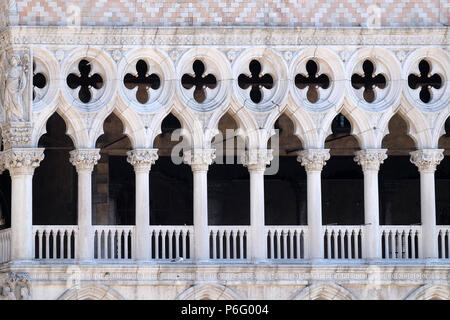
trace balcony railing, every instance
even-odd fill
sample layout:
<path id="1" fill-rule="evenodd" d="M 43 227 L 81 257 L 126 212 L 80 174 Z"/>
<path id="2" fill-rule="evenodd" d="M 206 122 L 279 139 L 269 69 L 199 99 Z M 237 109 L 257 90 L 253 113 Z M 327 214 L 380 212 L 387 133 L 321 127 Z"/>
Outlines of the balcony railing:
<path id="1" fill-rule="evenodd" d="M 156 261 L 178 262 L 191 261 L 194 256 L 193 240 L 195 235 L 193 226 L 149 226 L 150 239 L 149 252 L 150 259 Z M 33 230 L 33 241 L 34 258 L 38 260 L 55 261 L 75 260 L 77 256 L 78 226 L 42 226 L 34 225 Z M 93 255 L 95 260 L 110 261 L 131 261 L 135 259 L 136 241 L 135 226 L 93 226 Z M 266 236 L 267 251 L 266 258 L 270 261 L 298 261 L 308 259 L 308 226 L 265 226 L 263 231 Z M 223 262 L 228 261 L 233 262 L 248 261 L 251 246 L 249 234 L 251 226 L 209 226 L 210 259 Z M 381 225 L 380 230 L 381 258 L 387 260 L 409 260 L 422 258 L 422 237 L 420 225 L 403 226 Z M 361 259 L 364 255 L 362 243 L 365 230 L 365 226 L 323 226 L 324 259 L 350 260 Z M 450 259 L 450 226 L 436 226 L 436 242 L 438 254 L 438 259 Z M 11 261 L 11 229 L 0 230 L 0 263 Z"/>
<path id="2" fill-rule="evenodd" d="M 11 241 L 10 230 L 12 229 L 3 229 L 5 230 L 0 230 L 0 263 L 4 263 L 10 261 L 11 255 Z"/>
<path id="3" fill-rule="evenodd" d="M 248 250 L 247 243 L 249 226 L 209 226 L 210 257 L 211 259 L 232 260 L 243 260 L 247 259 Z"/>
<path id="4" fill-rule="evenodd" d="M 329 259 L 358 259 L 362 258 L 362 249 L 361 242 L 362 240 L 363 226 L 324 226 L 324 258 Z"/>
<path id="5" fill-rule="evenodd" d="M 266 230 L 268 246 L 267 249 L 267 259 L 284 260 L 299 260 L 305 258 L 305 242 L 307 230 L 307 226 L 267 226 Z"/>
<path id="6" fill-rule="evenodd" d="M 70 225 L 71 226 L 41 226 L 35 225 L 33 227 L 34 247 L 35 259 L 52 260 L 58 260 L 75 259 L 76 255 L 75 256 L 78 228 L 79 227 Z"/>
<path id="7" fill-rule="evenodd" d="M 383 259 L 418 259 L 421 254 L 421 226 L 414 225 L 410 226 L 400 226 L 384 225 L 381 226 L 382 256 Z"/>

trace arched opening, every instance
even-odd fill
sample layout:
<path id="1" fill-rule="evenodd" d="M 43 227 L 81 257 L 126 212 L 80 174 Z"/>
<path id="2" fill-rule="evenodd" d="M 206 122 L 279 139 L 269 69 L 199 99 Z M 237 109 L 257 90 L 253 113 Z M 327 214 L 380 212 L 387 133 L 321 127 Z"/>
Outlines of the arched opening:
<path id="1" fill-rule="evenodd" d="M 66 125 L 63 119 L 55 112 L 48 120 L 46 126 L 46 133 L 41 137 L 38 143 L 38 147 L 45 148 L 44 153 L 45 157 L 35 171 L 33 179 L 33 225 L 77 225 L 77 175 L 75 167 L 69 161 L 69 152 L 74 149 L 74 145 L 70 137 L 66 135 Z"/>
<path id="2" fill-rule="evenodd" d="M 212 142 L 212 148 L 216 148 L 216 158 L 214 163 L 209 166 L 208 175 L 208 221 L 209 225 L 250 225 L 250 220 L 249 212 L 250 208 L 250 199 L 249 174 L 248 169 L 241 164 L 240 158 L 245 147 L 244 142 L 241 137 L 237 136 L 236 132 L 238 125 L 230 114 L 226 113 L 220 120 L 218 124 L 218 129 L 220 133 L 215 136 Z"/>
<path id="3" fill-rule="evenodd" d="M 382 148 L 387 149 L 387 158 L 380 167 L 379 176 L 380 220 L 380 225 L 404 225 L 419 224 L 421 220 L 420 205 L 420 176 L 417 167 L 410 160 L 410 152 L 416 150 L 415 144 L 412 138 L 407 135 L 408 126 L 404 119 L 398 114 L 395 114 L 388 123 L 389 134 L 385 136 L 382 142 Z"/>
<path id="4" fill-rule="evenodd" d="M 179 120 L 171 113 L 162 121 L 161 128 L 162 133 L 157 136 L 154 141 L 154 147 L 158 149 L 158 159 L 152 167 L 150 173 L 150 225 L 193 225 L 193 179 L 190 166 L 181 162 L 181 154 L 175 154 L 176 158 L 172 159 L 172 154 L 177 146 L 183 143 L 183 137 L 177 138 L 181 124 Z M 179 160 L 175 164 L 174 160 Z"/>
<path id="5" fill-rule="evenodd" d="M 330 157 L 323 169 L 322 176 L 322 207 L 323 215 L 322 220 L 324 225 L 360 225 L 364 224 L 364 186 L 363 173 L 361 168 L 354 160 L 355 152 L 360 149 L 357 139 L 351 133 L 351 125 L 348 119 L 342 114 L 338 114 L 334 119 L 331 126 L 332 130 L 332 134 L 325 139 L 325 148 L 330 150 Z"/>
<path id="6" fill-rule="evenodd" d="M 436 187 L 436 221 L 437 225 L 450 225 L 450 155 L 450 116 L 445 123 L 445 134 L 439 139 L 438 146 L 440 149 L 444 149 L 444 158 L 441 162 L 437 167 L 435 178 Z"/>
<path id="7" fill-rule="evenodd" d="M 278 159 L 274 158 L 274 161 L 279 161 L 278 169 L 275 174 L 265 175 L 264 183 L 265 203 L 265 225 L 306 225 L 307 221 L 306 192 L 306 174 L 305 170 L 297 160 L 298 153 L 302 148 L 301 141 L 294 134 L 295 126 L 291 119 L 283 113 L 276 121 L 274 126 L 277 131 L 276 135 L 269 142 L 272 149 L 278 148 L 279 152 Z M 275 139 L 278 139 L 278 146 L 275 145 Z"/>
<path id="8" fill-rule="evenodd" d="M 113 113 L 105 119 L 103 127 L 105 133 L 97 139 L 96 148 L 100 149 L 101 157 L 94 169 L 92 176 L 92 217 L 93 225 L 135 225 L 135 178 L 133 168 L 127 161 L 127 157 L 126 152 L 132 148 L 130 140 L 124 133 L 124 128 L 120 119 Z"/>

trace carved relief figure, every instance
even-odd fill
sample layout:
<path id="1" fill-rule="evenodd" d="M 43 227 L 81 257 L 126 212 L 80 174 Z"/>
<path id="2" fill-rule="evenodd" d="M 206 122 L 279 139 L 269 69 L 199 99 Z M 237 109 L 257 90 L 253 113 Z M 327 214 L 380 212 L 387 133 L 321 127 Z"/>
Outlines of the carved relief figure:
<path id="1" fill-rule="evenodd" d="M 4 80 L 3 103 L 7 120 L 12 121 L 21 121 L 24 117 L 24 106 L 23 95 L 27 82 L 26 80 L 27 76 L 27 69 L 26 64 L 27 56 L 25 56 L 25 62 L 22 62 L 18 55 L 12 55 L 9 62 L 10 68 L 6 72 Z"/>

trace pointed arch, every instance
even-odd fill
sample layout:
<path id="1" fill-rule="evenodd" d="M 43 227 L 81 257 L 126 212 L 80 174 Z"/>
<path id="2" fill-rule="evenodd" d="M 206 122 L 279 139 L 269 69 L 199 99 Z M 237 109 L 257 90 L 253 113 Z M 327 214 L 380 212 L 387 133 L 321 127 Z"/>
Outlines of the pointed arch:
<path id="1" fill-rule="evenodd" d="M 321 299 L 330 300 L 358 300 L 350 291 L 339 285 L 332 283 L 321 283 L 319 284 L 313 284 L 306 287 L 298 291 L 292 296 L 291 300 L 317 300 Z"/>
<path id="2" fill-rule="evenodd" d="M 450 298 L 450 286 L 442 284 L 434 284 L 430 284 L 424 285 L 416 289 L 406 297 L 406 300 L 449 300 Z"/>
<path id="3" fill-rule="evenodd" d="M 57 300 L 125 300 L 123 296 L 114 289 L 104 285 L 89 285 L 87 286 L 75 286 L 65 291 Z"/>
<path id="4" fill-rule="evenodd" d="M 284 108 L 284 113 L 289 117 L 294 124 L 294 135 L 298 137 L 302 144 L 305 149 L 312 148 L 321 148 L 322 146 L 320 145 L 318 133 L 310 116 L 307 111 L 303 108 L 297 106 L 293 103 L 288 103 L 285 109 Z M 274 123 L 270 125 L 274 126 Z"/>
<path id="5" fill-rule="evenodd" d="M 205 284 L 201 284 L 192 286 L 181 293 L 177 296 L 176 300 L 242 300 L 241 296 L 231 289 L 225 286 L 218 284 L 214 284 L 209 283 Z"/>

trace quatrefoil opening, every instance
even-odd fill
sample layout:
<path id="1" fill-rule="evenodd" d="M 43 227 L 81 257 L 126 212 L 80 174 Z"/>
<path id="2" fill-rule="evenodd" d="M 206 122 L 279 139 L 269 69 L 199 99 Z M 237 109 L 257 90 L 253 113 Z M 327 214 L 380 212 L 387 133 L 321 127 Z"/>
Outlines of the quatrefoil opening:
<path id="1" fill-rule="evenodd" d="M 40 98 L 40 90 L 41 90 L 45 88 L 47 84 L 47 80 L 44 74 L 36 71 L 36 64 L 37 63 L 33 62 L 33 81 L 32 79 L 33 85 L 33 101 L 34 101 L 38 98 Z"/>
<path id="2" fill-rule="evenodd" d="M 272 76 L 267 73 L 263 75 L 261 72 L 262 71 L 262 67 L 259 61 L 255 60 L 252 60 L 249 65 L 249 69 L 251 74 L 250 78 L 247 74 L 240 74 L 238 78 L 238 84 L 240 88 L 245 90 L 251 87 L 250 94 L 250 99 L 256 104 L 260 103 L 263 99 L 263 88 L 272 89 L 274 85 L 274 81 Z"/>
<path id="3" fill-rule="evenodd" d="M 376 97 L 376 93 L 375 89 L 378 87 L 380 89 L 385 89 L 387 83 L 386 78 L 382 73 L 375 75 L 375 67 L 373 63 L 369 60 L 365 60 L 363 64 L 363 75 L 361 75 L 356 73 L 352 75 L 351 80 L 352 87 L 358 90 L 359 89 L 364 88 L 363 97 L 366 102 L 371 103 L 375 101 Z"/>
<path id="4" fill-rule="evenodd" d="M 149 89 L 158 90 L 161 85 L 161 80 L 159 76 L 155 73 L 149 74 L 149 69 L 147 63 L 143 60 L 139 60 L 136 64 L 136 74 L 127 73 L 124 78 L 124 84 L 127 89 L 132 90 L 137 87 L 136 96 L 137 101 L 142 104 L 146 104 L 150 98 Z"/>
<path id="5" fill-rule="evenodd" d="M 318 74 L 318 66 L 316 62 L 310 59 L 306 64 L 306 70 L 308 74 L 306 77 L 302 74 L 297 74 L 295 77 L 295 83 L 296 87 L 300 89 L 304 89 L 308 86 L 307 97 L 308 101 L 312 103 L 316 103 L 320 98 L 319 88 L 326 89 L 330 87 L 330 81 L 329 77 L 325 74 Z"/>
<path id="6" fill-rule="evenodd" d="M 419 63 L 419 67 L 420 75 L 412 74 L 408 75 L 408 85 L 411 89 L 415 90 L 419 88 L 421 89 L 419 95 L 421 101 L 425 103 L 429 103 L 432 99 L 432 88 L 440 89 L 442 85 L 442 79 L 440 75 L 436 73 L 431 76 L 431 66 L 428 61 L 423 59 Z"/>
<path id="7" fill-rule="evenodd" d="M 204 63 L 200 60 L 195 60 L 193 64 L 194 75 L 188 74 L 183 75 L 181 80 L 182 86 L 186 89 L 191 89 L 195 87 L 193 95 L 194 100 L 198 103 L 202 103 L 206 100 L 207 96 L 207 89 L 215 89 L 217 85 L 216 77 L 212 74 L 205 74 L 206 69 Z"/>
<path id="8" fill-rule="evenodd" d="M 92 68 L 89 61 L 84 59 L 79 62 L 78 66 L 79 74 L 75 74 L 73 73 L 69 74 L 66 80 L 67 84 L 70 88 L 74 90 L 80 87 L 78 95 L 79 99 L 84 103 L 89 103 L 92 98 L 92 89 L 97 90 L 101 89 L 103 86 L 103 78 L 98 73 L 92 74 L 91 73 Z"/>

